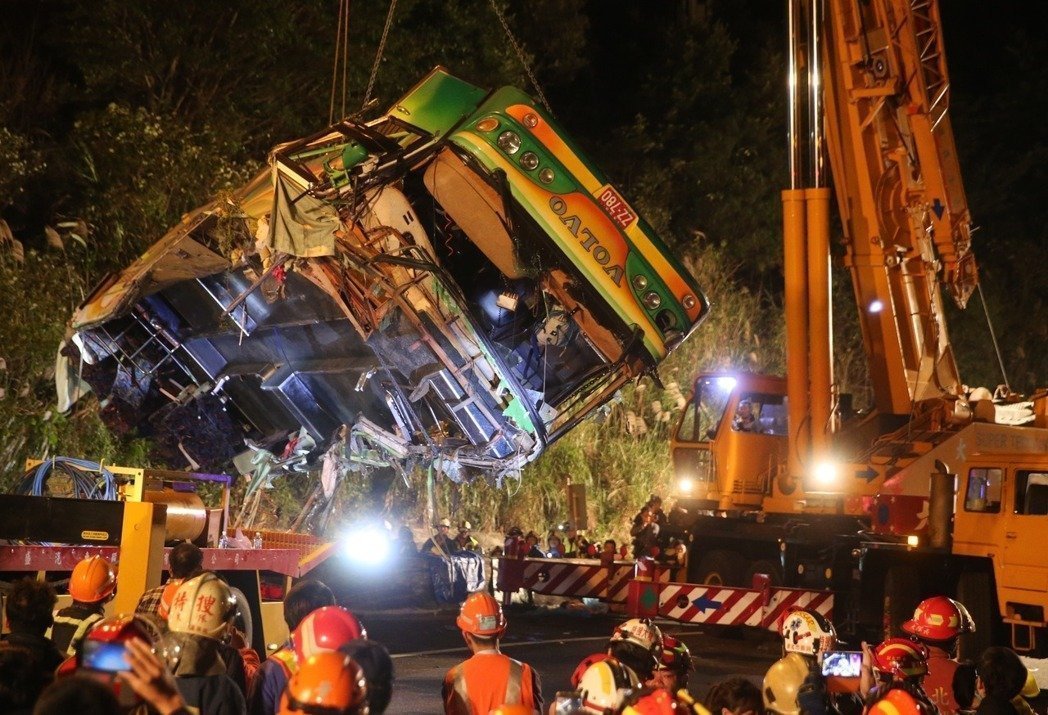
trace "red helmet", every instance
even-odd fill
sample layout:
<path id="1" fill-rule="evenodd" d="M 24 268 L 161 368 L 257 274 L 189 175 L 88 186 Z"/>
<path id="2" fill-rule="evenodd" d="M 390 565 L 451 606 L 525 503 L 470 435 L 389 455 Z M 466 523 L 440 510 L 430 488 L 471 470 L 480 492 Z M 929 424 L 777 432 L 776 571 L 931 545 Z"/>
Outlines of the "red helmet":
<path id="1" fill-rule="evenodd" d="M 962 634 L 975 631 L 975 624 L 968 611 L 961 603 L 944 596 L 934 596 L 924 600 L 917 606 L 912 619 L 905 621 L 901 626 L 905 632 L 924 639 L 935 641 L 948 641 Z"/>
<path id="2" fill-rule="evenodd" d="M 346 609 L 339 606 L 325 606 L 315 610 L 305 617 L 294 631 L 292 639 L 298 662 L 303 663 L 311 656 L 321 652 L 338 650 L 341 646 L 353 640 L 367 637 L 366 630 L 354 615 Z"/>
<path id="3" fill-rule="evenodd" d="M 928 671 L 927 662 L 929 653 L 926 647 L 919 643 L 903 638 L 889 638 L 876 647 L 873 652 L 873 669 L 882 675 L 890 675 L 895 678 L 902 679 L 924 676 Z"/>
<path id="4" fill-rule="evenodd" d="M 662 634 L 662 653 L 657 670 L 669 670 L 684 675 L 695 668 L 688 647 L 681 640 L 666 634 Z"/>

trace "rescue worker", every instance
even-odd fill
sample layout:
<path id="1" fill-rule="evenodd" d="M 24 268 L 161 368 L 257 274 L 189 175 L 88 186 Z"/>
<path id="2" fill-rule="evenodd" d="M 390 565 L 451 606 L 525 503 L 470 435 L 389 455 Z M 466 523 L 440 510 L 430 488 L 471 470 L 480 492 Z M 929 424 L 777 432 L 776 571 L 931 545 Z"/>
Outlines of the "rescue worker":
<path id="1" fill-rule="evenodd" d="M 349 656 L 338 652 L 324 651 L 311 656 L 306 659 L 291 678 L 282 696 L 278 715 L 287 715 L 321 713 L 328 715 L 368 715 L 367 687 L 363 671 Z"/>
<path id="2" fill-rule="evenodd" d="M 281 696 L 289 679 L 298 667 L 291 638 L 267 658 L 258 671 L 248 698 L 249 710 L 250 715 L 276 715 Z M 289 633 L 293 633 L 304 618 L 318 608 L 334 605 L 335 601 L 334 596 L 330 588 L 318 580 L 309 579 L 301 581 L 291 588 L 287 593 L 284 600 L 284 618 Z"/>
<path id="3" fill-rule="evenodd" d="M 471 535 L 472 525 L 468 520 L 463 520 L 459 525 L 457 534 L 455 538 L 455 543 L 458 550 L 465 550 L 469 551 L 480 552 L 479 542 Z"/>
<path id="4" fill-rule="evenodd" d="M 161 633 L 153 618 L 141 615 L 123 615 L 104 619 L 93 627 L 85 637 L 75 660 L 76 670 L 89 673 L 92 678 L 104 683 L 116 696 L 120 705 L 125 709 L 141 704 L 141 698 L 118 674 L 115 668 L 120 660 L 130 666 L 126 652 L 128 642 L 136 638 L 152 649 L 161 641 Z"/>
<path id="5" fill-rule="evenodd" d="M 687 690 L 690 672 L 694 669 L 694 664 L 688 647 L 681 640 L 663 633 L 662 640 L 662 653 L 653 675 L 646 685 L 655 688 L 661 688 L 671 693 L 676 693 L 680 690 Z"/>
<path id="6" fill-rule="evenodd" d="M 472 657 L 449 670 L 444 677 L 443 690 L 444 711 L 448 715 L 485 715 L 498 706 L 520 704 L 542 712 L 541 686 L 538 674 L 528 665 L 510 658 L 499 651 L 499 643 L 508 626 L 500 604 L 487 592 L 476 592 L 469 595 L 463 604 L 456 622 L 468 647 L 472 653 Z"/>
<path id="7" fill-rule="evenodd" d="M 526 557 L 531 558 L 545 558 L 546 555 L 539 546 L 540 538 L 538 534 L 533 531 L 529 531 L 525 537 L 525 541 Z"/>
<path id="8" fill-rule="evenodd" d="M 518 526 L 514 526 L 507 532 L 504 544 L 504 555 L 508 558 L 523 558 L 526 553 L 526 545 L 523 536 L 523 530 Z"/>
<path id="9" fill-rule="evenodd" d="M 450 536 L 451 521 L 445 517 L 438 522 L 434 526 L 436 533 L 426 541 L 420 549 L 420 553 L 427 555 L 431 555 L 443 558 L 448 558 L 456 549 L 454 541 Z"/>
<path id="10" fill-rule="evenodd" d="M 641 687 L 640 681 L 632 670 L 613 658 L 608 658 L 594 663 L 585 670 L 579 679 L 578 690 L 581 697 L 582 712 L 592 715 L 604 715 L 608 713 L 619 713 L 633 693 Z"/>
<path id="11" fill-rule="evenodd" d="M 959 709 L 953 689 L 953 678 L 959 662 L 955 659 L 958 639 L 961 634 L 974 632 L 976 626 L 966 608 L 960 603 L 944 596 L 934 596 L 923 601 L 916 607 L 913 618 L 902 623 L 902 629 L 928 649 L 927 673 L 924 677 L 922 685 L 932 703 L 945 715 L 954 715 Z"/>
<path id="12" fill-rule="evenodd" d="M 820 655 L 834 648 L 837 641 L 834 627 L 825 617 L 815 611 L 799 610 L 787 614 L 783 621 L 781 631 L 784 655 L 769 668 L 764 677 L 762 691 L 765 706 L 768 711 L 785 715 L 796 715 L 803 711 L 798 698 L 809 674 L 815 678 L 822 676 L 817 667 Z M 820 701 L 804 709 L 825 709 L 826 694 L 817 689 L 818 683 L 808 682 L 807 698 Z"/>
<path id="13" fill-rule="evenodd" d="M 189 542 L 182 542 L 172 548 L 169 557 L 169 579 L 165 584 L 146 591 L 140 598 L 135 610 L 135 614 L 159 615 L 166 620 L 167 613 L 161 613 L 161 606 L 167 586 L 174 585 L 168 592 L 172 595 L 177 588 L 185 579 L 194 577 L 202 572 L 203 558 L 203 553 L 200 548 Z M 168 609 L 170 605 L 170 598 L 167 604 Z"/>
<path id="14" fill-rule="evenodd" d="M 229 588 L 216 574 L 206 572 L 181 584 L 174 598 L 168 620 L 169 632 L 164 640 L 167 665 L 175 677 L 177 686 L 188 707 L 198 709 L 201 715 L 242 715 L 246 709 L 244 696 L 234 681 L 227 673 L 227 664 L 222 655 L 223 640 L 231 629 L 236 614 L 237 602 Z"/>
<path id="15" fill-rule="evenodd" d="M 927 673 L 928 650 L 922 645 L 905 638 L 889 638 L 874 648 L 871 654 L 871 664 L 876 684 L 868 695 L 866 712 L 875 715 L 895 715 L 900 712 L 909 715 L 928 715 L 938 712 L 921 686 L 921 681 Z"/>
<path id="16" fill-rule="evenodd" d="M 628 699 L 627 703 L 622 711 L 622 715 L 680 715 L 690 713 L 694 715 L 711 715 L 711 711 L 702 704 L 694 700 L 687 691 L 682 690 L 676 693 L 670 693 L 662 689 L 652 689 L 644 688 Z M 734 712 L 744 715 L 748 711 L 752 715 L 756 711 L 741 709 L 734 711 L 726 708 L 720 712 L 713 711 L 712 715 L 729 715 Z"/>
<path id="17" fill-rule="evenodd" d="M 113 598 L 116 587 L 116 575 L 108 561 L 100 556 L 92 556 L 77 563 L 72 573 L 69 584 L 69 593 L 73 600 L 72 605 L 54 612 L 54 623 L 49 636 L 59 650 L 70 656 L 75 655 L 77 647 L 94 625 L 103 620 L 105 604 Z"/>
<path id="18" fill-rule="evenodd" d="M 62 663 L 65 657 L 45 635 L 53 622 L 53 612 L 57 596 L 48 582 L 25 578 L 14 583 L 3 600 L 6 633 L 0 634 L 0 648 L 20 648 L 28 652 L 32 669 L 44 674 L 43 680 L 50 683 L 50 676 Z"/>
<path id="19" fill-rule="evenodd" d="M 630 671 L 634 680 L 640 683 L 652 680 L 656 666 L 661 658 L 663 638 L 660 630 L 648 619 L 635 619 L 625 621 L 615 628 L 606 646 L 605 653 L 588 656 L 576 670 L 576 677 L 583 665 L 596 663 L 608 659 L 617 660 Z"/>

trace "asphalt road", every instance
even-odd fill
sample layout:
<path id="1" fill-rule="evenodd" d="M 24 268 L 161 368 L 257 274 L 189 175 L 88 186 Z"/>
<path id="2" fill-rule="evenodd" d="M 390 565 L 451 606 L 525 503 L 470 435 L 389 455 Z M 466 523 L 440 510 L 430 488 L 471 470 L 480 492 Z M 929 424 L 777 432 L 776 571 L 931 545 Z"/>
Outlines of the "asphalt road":
<path id="1" fill-rule="evenodd" d="M 444 673 L 469 655 L 454 622 L 457 610 L 434 612 L 369 613 L 360 615 L 371 637 L 384 643 L 393 655 L 396 679 L 390 713 L 405 714 L 442 713 L 440 691 Z M 541 676 L 544 699 L 548 705 L 558 690 L 570 689 L 569 677 L 579 662 L 586 656 L 601 650 L 614 626 L 622 617 L 552 609 L 513 606 L 506 611 L 510 626 L 502 650 L 509 655 L 530 664 Z M 660 624 L 666 631 L 682 639 L 697 658 L 697 671 L 692 675 L 691 690 L 698 697 L 703 697 L 713 683 L 738 674 L 750 678 L 759 685 L 765 671 L 780 655 L 779 641 L 771 634 L 751 633 L 743 634 L 670 623 Z"/>

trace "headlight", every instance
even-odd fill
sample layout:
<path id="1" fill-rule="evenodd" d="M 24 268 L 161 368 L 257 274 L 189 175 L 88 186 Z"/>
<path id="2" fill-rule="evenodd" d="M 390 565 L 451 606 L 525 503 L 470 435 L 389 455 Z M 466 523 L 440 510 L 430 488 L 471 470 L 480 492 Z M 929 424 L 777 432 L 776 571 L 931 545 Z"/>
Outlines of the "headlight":
<path id="1" fill-rule="evenodd" d="M 344 555 L 350 560 L 360 564 L 369 565 L 377 565 L 386 560 L 390 551 L 389 537 L 386 531 L 377 526 L 364 526 L 346 532 L 340 540 Z"/>
<path id="2" fill-rule="evenodd" d="M 554 171 L 547 167 L 542 169 L 539 173 L 539 180 L 543 183 L 549 184 L 554 180 L 555 176 Z"/>
<path id="3" fill-rule="evenodd" d="M 816 464 L 813 473 L 816 483 L 823 485 L 830 485 L 837 481 L 838 473 L 839 469 L 837 463 L 827 461 Z"/>
<path id="4" fill-rule="evenodd" d="M 646 307 L 651 310 L 657 309 L 661 304 L 661 296 L 657 293 L 653 291 L 650 291 L 644 295 L 643 302 Z"/>
<path id="5" fill-rule="evenodd" d="M 523 121 L 524 125 L 530 128 L 535 127 L 538 123 L 538 119 L 536 115 L 532 113 L 524 114 Z"/>
<path id="6" fill-rule="evenodd" d="M 638 291 L 642 291 L 648 287 L 648 281 L 647 277 L 642 274 L 638 274 L 633 277 L 632 281 L 633 285 Z"/>
<path id="7" fill-rule="evenodd" d="M 683 298 L 682 303 L 683 307 L 687 310 L 691 310 L 696 306 L 697 302 L 695 297 L 691 295 L 687 295 Z"/>
<path id="8" fill-rule="evenodd" d="M 499 121 L 490 117 L 479 121 L 476 126 L 477 130 L 484 132 L 489 132 L 499 127 Z"/>
<path id="9" fill-rule="evenodd" d="M 538 156 L 533 152 L 528 151 L 522 154 L 519 161 L 522 167 L 527 170 L 533 170 L 538 167 L 539 161 Z"/>
<path id="10" fill-rule="evenodd" d="M 519 135 L 512 131 L 504 131 L 498 136 L 497 143 L 502 150 L 511 155 L 515 154 L 520 149 L 521 141 Z"/>
<path id="11" fill-rule="evenodd" d="M 694 483 L 692 479 L 688 477 L 683 477 L 677 481 L 678 491 L 682 494 L 686 495 L 691 493 L 694 487 Z"/>

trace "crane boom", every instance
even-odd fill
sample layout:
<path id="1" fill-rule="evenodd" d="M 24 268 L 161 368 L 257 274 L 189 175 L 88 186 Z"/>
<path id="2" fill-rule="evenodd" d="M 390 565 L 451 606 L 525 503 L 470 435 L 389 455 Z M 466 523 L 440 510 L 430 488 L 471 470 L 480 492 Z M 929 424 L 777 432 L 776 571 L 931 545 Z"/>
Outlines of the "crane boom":
<path id="1" fill-rule="evenodd" d="M 943 315 L 942 285 L 962 308 L 977 284 L 977 269 L 970 248 L 970 217 L 958 165 L 948 111 L 950 91 L 937 2 L 930 0 L 830 0 L 824 63 L 826 141 L 845 235 L 846 263 L 850 269 L 868 358 L 876 411 L 889 414 L 910 414 L 915 403 L 961 394 L 961 384 Z"/>

